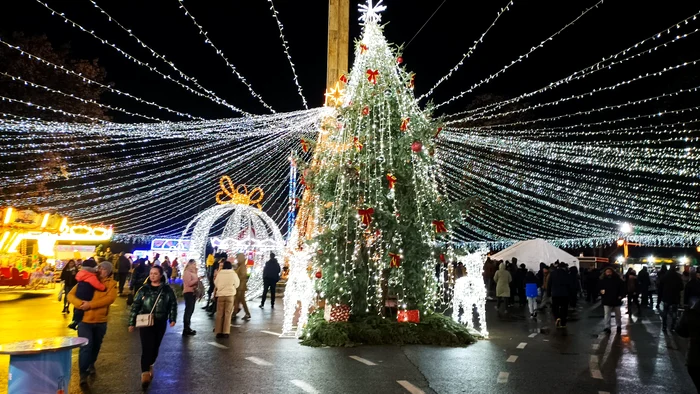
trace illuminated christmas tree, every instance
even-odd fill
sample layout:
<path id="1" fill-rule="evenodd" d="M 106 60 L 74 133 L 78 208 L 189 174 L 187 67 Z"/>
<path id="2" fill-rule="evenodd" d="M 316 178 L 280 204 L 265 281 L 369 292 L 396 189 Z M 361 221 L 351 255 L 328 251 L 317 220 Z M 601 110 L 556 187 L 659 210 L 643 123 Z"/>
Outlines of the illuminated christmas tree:
<path id="1" fill-rule="evenodd" d="M 307 189 L 297 224 L 315 249 L 313 265 L 317 270 L 319 289 L 329 306 L 350 305 L 353 314 L 379 313 L 388 298 L 396 298 L 400 310 L 430 311 L 438 298 L 435 266 L 444 258 L 441 249 L 451 224 L 457 216 L 438 189 L 438 169 L 435 163 L 434 140 L 440 131 L 439 121 L 432 119 L 430 113 L 420 108 L 413 94 L 414 75 L 404 70 L 400 49 L 391 47 L 384 38 L 379 14 L 385 7 L 370 3 L 361 6 L 363 33 L 355 48 L 355 62 L 349 76 L 342 76 L 336 85 L 327 95 L 326 106 L 337 108 L 335 115 L 325 121 L 315 148 L 313 160 L 303 173 L 302 181 Z M 304 150 L 308 148 L 308 141 L 303 141 Z"/>

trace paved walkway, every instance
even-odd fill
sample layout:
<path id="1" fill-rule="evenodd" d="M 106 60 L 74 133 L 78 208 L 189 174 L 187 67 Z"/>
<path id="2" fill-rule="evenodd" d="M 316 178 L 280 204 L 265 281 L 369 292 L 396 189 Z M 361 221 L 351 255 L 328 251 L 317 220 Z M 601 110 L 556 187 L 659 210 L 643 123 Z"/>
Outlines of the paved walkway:
<path id="1" fill-rule="evenodd" d="M 301 346 L 295 340 L 278 338 L 283 315 L 280 301 L 276 310 L 260 310 L 255 302 L 251 302 L 252 321 L 236 321 L 230 339 L 215 339 L 212 320 L 197 306 L 192 327 L 199 332 L 195 337 L 181 337 L 181 319 L 175 328 L 168 328 L 156 367 L 156 376 L 149 393 L 445 393 L 695 393 L 684 366 L 685 340 L 673 335 L 660 333 L 660 321 L 655 311 L 647 310 L 642 318 L 623 316 L 623 334 L 602 335 L 602 308 L 598 305 L 581 304 L 565 330 L 554 330 L 548 313 L 543 313 L 537 322 L 524 318 L 525 311 L 517 308 L 502 318 L 496 314 L 495 303 L 488 302 L 487 316 L 491 337 L 466 348 L 445 348 L 425 346 L 387 346 L 344 348 L 312 348 Z M 127 309 L 123 297 L 111 307 L 108 332 L 96 367 L 98 372 L 88 393 L 140 393 L 139 349 L 138 333 L 129 334 L 126 329 Z M 60 314 L 61 306 L 54 297 L 39 298 L 0 303 L 0 333 L 2 342 L 61 335 L 76 335 L 65 327 L 69 319 Z M 70 393 L 80 393 L 77 375 L 77 351 Z M 7 357 L 0 360 L 0 376 L 7 376 Z M 6 392 L 6 378 L 0 381 L 0 392 Z"/>

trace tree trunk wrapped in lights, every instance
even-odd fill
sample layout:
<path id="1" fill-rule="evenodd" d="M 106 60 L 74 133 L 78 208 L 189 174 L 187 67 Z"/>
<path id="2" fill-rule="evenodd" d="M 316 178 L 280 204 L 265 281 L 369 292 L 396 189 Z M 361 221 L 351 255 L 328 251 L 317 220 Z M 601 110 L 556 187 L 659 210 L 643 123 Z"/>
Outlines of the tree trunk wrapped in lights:
<path id="1" fill-rule="evenodd" d="M 355 48 L 355 63 L 349 76 L 327 94 L 326 104 L 337 108 L 335 116 L 325 120 L 315 148 L 314 157 L 303 176 L 307 187 L 297 225 L 304 228 L 305 237 L 318 246 L 312 260 L 314 271 L 324 272 L 316 284 L 329 306 L 349 305 L 353 314 L 376 313 L 381 311 L 388 296 L 397 299 L 401 310 L 419 310 L 421 314 L 431 310 L 438 298 L 435 270 L 441 252 L 438 245 L 449 235 L 448 230 L 458 216 L 438 190 L 438 171 L 433 154 L 434 138 L 441 123 L 419 107 L 413 93 L 413 75 L 405 71 L 398 59 L 400 50 L 389 46 L 378 23 L 381 5 L 362 9 L 363 33 Z"/>

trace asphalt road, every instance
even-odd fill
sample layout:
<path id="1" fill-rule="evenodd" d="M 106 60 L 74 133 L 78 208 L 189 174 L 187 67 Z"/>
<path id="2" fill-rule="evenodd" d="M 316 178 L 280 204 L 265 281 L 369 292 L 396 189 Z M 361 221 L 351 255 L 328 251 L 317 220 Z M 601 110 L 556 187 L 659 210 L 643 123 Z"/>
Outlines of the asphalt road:
<path id="1" fill-rule="evenodd" d="M 487 307 L 490 338 L 465 348 L 445 348 L 425 346 L 394 346 L 343 348 L 310 348 L 299 345 L 295 339 L 279 339 L 283 314 L 281 299 L 276 310 L 259 309 L 254 301 L 250 303 L 252 318 L 249 322 L 237 320 L 228 339 L 216 339 L 212 330 L 214 322 L 198 306 L 193 317 L 193 328 L 199 332 L 195 337 L 181 337 L 181 319 L 174 328 L 168 328 L 155 369 L 155 378 L 149 392 L 154 393 L 535 393 L 696 393 L 684 365 L 685 340 L 673 335 L 660 332 L 660 322 L 656 311 L 646 310 L 642 318 L 624 316 L 622 335 L 603 335 L 602 306 L 582 304 L 565 330 L 555 330 L 548 312 L 542 313 L 537 322 L 525 318 L 526 311 L 516 308 L 499 318 L 491 301 Z M 125 299 L 120 297 L 111 308 L 109 328 L 96 366 L 97 374 L 86 393 L 140 393 L 140 346 L 137 333 L 128 334 Z M 22 340 L 76 334 L 65 327 L 69 320 L 60 313 L 62 305 L 52 296 L 0 302 L 0 343 Z M 7 392 L 7 357 L 0 359 L 0 392 Z M 77 350 L 74 354 L 70 393 L 82 393 L 77 382 Z"/>

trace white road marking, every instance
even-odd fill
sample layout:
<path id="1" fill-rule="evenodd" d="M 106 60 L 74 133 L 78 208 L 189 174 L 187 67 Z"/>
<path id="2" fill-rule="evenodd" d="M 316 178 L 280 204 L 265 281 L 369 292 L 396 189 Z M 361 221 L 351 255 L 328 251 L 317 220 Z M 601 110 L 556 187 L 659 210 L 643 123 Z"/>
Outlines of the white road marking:
<path id="1" fill-rule="evenodd" d="M 539 334 L 535 333 L 533 333 L 528 336 L 529 338 L 533 338 L 537 336 Z"/>
<path id="2" fill-rule="evenodd" d="M 513 363 L 514 362 L 518 359 L 518 356 L 512 355 L 505 361 Z"/>
<path id="3" fill-rule="evenodd" d="M 520 349 L 524 349 L 527 345 L 527 343 L 523 342 L 522 342 L 515 348 Z"/>
<path id="4" fill-rule="evenodd" d="M 366 359 L 362 358 L 358 356 L 349 356 L 350 358 L 362 363 L 369 366 L 375 366 L 378 365 Z"/>
<path id="5" fill-rule="evenodd" d="M 602 381 L 603 377 L 602 374 L 599 368 L 599 359 L 597 355 L 591 355 L 589 363 L 589 367 L 591 374 L 592 378 L 597 379 L 601 379 Z"/>
<path id="6" fill-rule="evenodd" d="M 231 324 L 231 327 L 238 328 L 242 327 L 240 326 L 242 325 Z"/>
<path id="7" fill-rule="evenodd" d="M 270 366 L 273 364 L 265 360 L 255 357 L 247 357 L 246 359 L 254 363 L 255 364 L 263 366 Z"/>
<path id="8" fill-rule="evenodd" d="M 497 379 L 497 383 L 500 384 L 506 384 L 508 381 L 509 373 L 507 372 L 499 372 L 498 378 Z"/>
<path id="9" fill-rule="evenodd" d="M 216 347 L 224 349 L 228 349 L 228 347 L 220 344 L 216 342 L 206 342 L 209 344 Z"/>
<path id="10" fill-rule="evenodd" d="M 409 393 L 414 394 L 424 394 L 424 391 L 420 389 L 411 383 L 405 380 L 399 380 L 396 382 L 406 389 Z"/>
<path id="11" fill-rule="evenodd" d="M 299 380 L 291 380 L 290 382 L 296 386 L 302 389 L 304 392 L 314 394 L 318 394 L 318 391 L 309 384 L 303 381 Z"/>
<path id="12" fill-rule="evenodd" d="M 272 335 L 278 336 L 278 337 L 282 335 L 281 333 L 272 332 L 270 331 L 263 330 L 261 331 L 260 332 Z"/>

